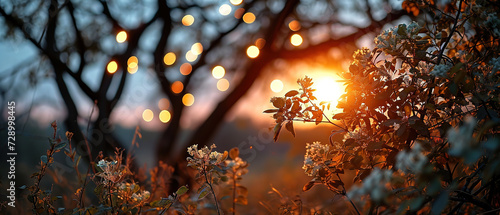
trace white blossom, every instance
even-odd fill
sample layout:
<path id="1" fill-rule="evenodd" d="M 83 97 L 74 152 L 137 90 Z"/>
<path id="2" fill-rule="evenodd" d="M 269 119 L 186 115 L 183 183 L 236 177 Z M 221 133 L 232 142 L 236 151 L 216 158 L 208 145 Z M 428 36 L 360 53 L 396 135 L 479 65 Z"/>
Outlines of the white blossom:
<path id="1" fill-rule="evenodd" d="M 374 168 L 370 175 L 365 178 L 361 186 L 357 185 L 353 186 L 347 195 L 350 199 L 358 199 L 363 196 L 369 195 L 373 201 L 378 202 L 383 202 L 386 197 L 390 194 L 388 186 L 391 180 L 393 172 L 390 170 L 382 170 L 378 168 Z"/>
<path id="2" fill-rule="evenodd" d="M 319 170 L 323 168 L 324 168 L 324 163 L 328 158 L 328 154 L 330 149 L 328 145 L 321 144 L 320 142 L 314 142 L 311 144 L 307 143 L 306 146 L 306 151 L 304 163 L 303 167 L 302 167 L 307 175 L 312 176 L 316 175 Z"/>
<path id="3" fill-rule="evenodd" d="M 453 128 L 449 130 L 447 134 L 448 140 L 450 144 L 449 154 L 453 156 L 461 156 L 465 154 L 470 150 L 472 146 L 471 144 L 473 140 L 473 132 L 476 125 L 476 119 L 469 115 L 465 120 L 464 124 L 458 128 Z"/>
<path id="4" fill-rule="evenodd" d="M 445 77 L 447 76 L 447 72 L 451 69 L 451 66 L 446 64 L 438 64 L 440 65 L 436 65 L 430 73 L 430 74 L 435 76 L 438 77 Z"/>
<path id="5" fill-rule="evenodd" d="M 406 173 L 410 173 L 415 174 L 422 173 L 423 169 L 428 162 L 427 157 L 422 153 L 423 149 L 419 143 L 416 143 L 413 147 L 411 151 L 402 151 L 397 154 L 396 159 L 396 168 Z"/>

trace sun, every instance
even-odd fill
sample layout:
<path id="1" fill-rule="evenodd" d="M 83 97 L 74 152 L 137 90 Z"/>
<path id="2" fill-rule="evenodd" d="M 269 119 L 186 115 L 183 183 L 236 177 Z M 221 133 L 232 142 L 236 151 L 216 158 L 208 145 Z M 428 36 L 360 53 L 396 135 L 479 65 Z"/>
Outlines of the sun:
<path id="1" fill-rule="evenodd" d="M 336 75 L 335 73 L 322 71 L 315 71 L 306 75 L 313 79 L 313 83 L 312 88 L 317 90 L 313 94 L 317 99 L 317 105 L 321 102 L 326 102 L 330 103 L 330 112 L 339 112 L 336 108 L 339 98 L 345 93 L 345 89 L 344 85 L 340 82 L 341 78 Z"/>

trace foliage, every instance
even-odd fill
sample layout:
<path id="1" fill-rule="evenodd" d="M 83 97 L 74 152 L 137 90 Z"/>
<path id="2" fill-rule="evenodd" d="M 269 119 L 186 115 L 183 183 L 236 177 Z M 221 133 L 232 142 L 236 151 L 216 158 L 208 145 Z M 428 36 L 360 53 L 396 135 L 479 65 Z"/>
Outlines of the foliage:
<path id="1" fill-rule="evenodd" d="M 317 184 L 322 184 L 335 193 L 345 196 L 357 203 L 354 209 L 374 213 L 451 213 L 490 212 L 497 211 L 500 205 L 498 182 L 500 174 L 500 140 L 498 135 L 500 128 L 500 73 L 498 65 L 499 48 L 497 4 L 487 1 L 454 1 L 444 4 L 439 4 L 432 1 L 405 1 L 402 6 L 415 14 L 424 13 L 425 21 L 398 25 L 383 32 L 374 39 L 375 45 L 373 49 L 364 48 L 355 52 L 349 70 L 341 74 L 347 90 L 336 107 L 344 111 L 325 121 L 336 126 L 328 144 L 315 143 L 308 144 L 303 168 L 313 179 L 304 186 L 304 192 Z M 312 81 L 307 77 L 298 81 L 301 93 L 292 90 L 283 97 L 275 97 L 270 100 L 276 108 L 265 111 L 274 113 L 273 117 L 276 121 L 275 137 L 277 137 L 283 124 L 293 133 L 293 120 L 300 118 L 306 121 L 323 122 L 321 116 L 324 109 L 314 104 Z M 341 176 L 347 177 L 348 173 L 355 173 L 351 181 L 361 183 L 353 186 L 347 194 Z"/>
<path id="2" fill-rule="evenodd" d="M 220 153 L 213 150 L 216 146 L 206 147 L 198 150 L 196 145 L 190 147 L 188 153 L 193 157 L 189 157 L 187 166 L 193 167 L 198 173 L 197 178 L 203 182 L 200 186 L 194 185 L 196 192 L 186 186 L 182 186 L 172 193 L 168 193 L 168 184 L 172 179 L 173 168 L 164 163 L 160 162 L 159 166 L 151 169 L 149 182 L 142 183 L 136 180 L 137 175 L 129 169 L 131 156 L 123 157 L 123 150 L 117 149 L 113 157 L 104 157 L 101 153 L 97 158 L 98 162 L 91 162 L 87 168 L 87 174 L 83 175 L 79 173 L 79 159 L 74 159 L 75 153 L 71 146 L 72 133 L 66 132 L 67 143 L 57 136 L 57 124 L 53 121 L 52 126 L 54 131 L 53 136 L 49 139 L 50 147 L 46 154 L 41 156 L 39 170 L 32 175 L 35 180 L 33 185 L 19 187 L 30 191 L 26 199 L 33 204 L 31 209 L 34 214 L 171 214 L 174 210 L 178 213 L 189 214 L 197 214 L 213 210 L 203 203 L 206 196 L 211 193 L 214 199 L 216 207 L 216 212 L 220 214 L 226 211 L 236 212 L 235 204 L 247 205 L 247 188 L 240 184 L 243 175 L 247 173 L 248 163 L 240 159 L 238 149 L 234 148 L 229 152 Z M 78 187 L 68 187 L 74 196 L 68 196 L 64 194 L 55 196 L 52 188 L 65 186 L 62 181 L 52 180 L 51 190 L 44 190 L 41 181 L 49 170 L 54 167 L 55 156 L 59 151 L 64 151 L 67 157 L 75 163 L 74 167 L 77 171 Z M 216 193 L 216 187 L 223 193 L 232 192 L 232 205 L 219 209 Z M 94 197 L 87 197 L 86 189 L 90 187 L 88 180 L 93 180 L 95 187 L 93 191 Z M 87 204 L 88 199 L 97 198 L 98 204 Z M 59 207 L 63 205 L 72 205 L 68 208 Z M 137 129 L 135 135 L 141 136 Z M 138 144 L 134 138 L 133 144 Z M 146 189 L 150 187 L 151 192 Z"/>

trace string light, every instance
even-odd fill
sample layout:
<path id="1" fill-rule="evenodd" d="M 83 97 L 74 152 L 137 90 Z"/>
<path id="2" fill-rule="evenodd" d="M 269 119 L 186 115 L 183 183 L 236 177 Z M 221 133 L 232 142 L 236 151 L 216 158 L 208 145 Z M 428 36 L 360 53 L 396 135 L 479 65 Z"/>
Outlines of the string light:
<path id="1" fill-rule="evenodd" d="M 171 116 L 170 112 L 166 110 L 162 110 L 159 115 L 159 118 L 162 123 L 166 123 L 170 121 L 171 117 Z"/>
<path id="2" fill-rule="evenodd" d="M 194 22 L 195 20 L 193 16 L 188 14 L 189 15 L 185 15 L 182 19 L 182 21 L 181 21 L 184 26 L 191 26 Z"/>
<path id="3" fill-rule="evenodd" d="M 303 40 L 303 38 L 298 34 L 293 34 L 290 39 L 291 44 L 294 46 L 300 46 L 302 44 Z"/>
<path id="4" fill-rule="evenodd" d="M 164 60 L 163 58 L 165 64 L 167 65 L 171 65 L 175 63 L 176 59 L 176 57 L 175 53 L 171 52 L 170 52 L 166 54 L 165 53 Z"/>
<path id="5" fill-rule="evenodd" d="M 228 80 L 223 78 L 219 80 L 218 79 L 217 85 L 217 89 L 222 92 L 226 91 L 229 88 L 230 84 Z"/>
<path id="6" fill-rule="evenodd" d="M 118 32 L 116 36 L 116 40 L 118 43 L 122 43 L 126 41 L 127 37 L 127 33 L 125 31 L 122 31 Z"/>
<path id="7" fill-rule="evenodd" d="M 273 92 L 277 93 L 282 91 L 284 86 L 282 81 L 278 79 L 276 79 L 271 82 L 270 87 Z"/>
<path id="8" fill-rule="evenodd" d="M 260 51 L 258 47 L 254 45 L 250 46 L 249 46 L 246 51 L 248 57 L 253 58 L 251 59 L 258 57 L 258 56 L 260 53 Z"/>
<path id="9" fill-rule="evenodd" d="M 117 71 L 118 67 L 118 65 L 116 61 L 110 61 L 107 65 L 107 71 L 111 74 L 115 73 Z"/>
<path id="10" fill-rule="evenodd" d="M 216 79 L 220 79 L 220 78 L 224 77 L 225 73 L 225 71 L 224 67 L 223 67 L 219 65 L 217 66 L 215 66 L 212 70 L 212 76 Z"/>

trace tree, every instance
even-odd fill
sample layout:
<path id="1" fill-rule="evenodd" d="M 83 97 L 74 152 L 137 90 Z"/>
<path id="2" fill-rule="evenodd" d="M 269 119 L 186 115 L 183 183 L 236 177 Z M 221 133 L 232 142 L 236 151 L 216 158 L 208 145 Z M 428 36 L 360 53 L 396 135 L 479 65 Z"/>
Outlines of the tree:
<path id="1" fill-rule="evenodd" d="M 335 127 L 328 144 L 317 143 L 307 144 L 303 170 L 314 178 L 304 186 L 304 192 L 321 183 L 334 193 L 345 197 L 357 212 L 380 213 L 449 213 L 498 212 L 499 202 L 498 177 L 500 173 L 499 138 L 500 121 L 499 90 L 499 33 L 498 5 L 488 1 L 467 1 L 457 0 L 442 4 L 431 1 L 403 1 L 403 9 L 422 15 L 425 19 L 415 22 L 398 25 L 383 32 L 374 39 L 375 47 L 371 49 L 363 48 L 355 52 L 349 70 L 343 73 L 346 89 L 337 106 L 344 111 L 332 117 L 323 114 L 327 104 L 315 104 L 313 79 L 307 78 L 299 79 L 300 91 L 290 91 L 283 97 L 271 98 L 274 108 L 266 111 L 276 119 L 275 134 L 276 138 L 283 127 L 293 133 L 293 120 L 302 120 L 321 123 L 325 117 Z M 360 183 L 347 190 L 345 184 L 349 179 Z M 354 177 L 348 178 L 347 172 L 355 173 Z"/>
<path id="2" fill-rule="evenodd" d="M 2 2 L 0 12 L 7 27 L 4 37 L 9 40 L 28 40 L 40 51 L 34 61 L 40 61 L 44 71 L 51 70 L 49 77 L 54 78 L 67 112 L 65 124 L 69 130 L 74 132 L 74 142 L 84 151 L 90 147 L 92 156 L 96 156 L 99 151 L 112 152 L 115 147 L 123 147 L 114 136 L 109 118 L 119 104 L 131 75 L 125 71 L 131 56 L 141 54 L 154 60 L 145 61 L 145 68 L 152 68 L 162 92 L 170 100 L 172 117 L 157 145 L 157 156 L 159 160 L 184 160 L 184 156 L 177 156 L 173 146 L 184 148 L 195 143 L 205 144 L 223 121 L 225 115 L 251 87 L 254 83 L 275 60 L 297 60 L 307 57 L 326 55 L 331 47 L 343 47 L 352 49 L 358 39 L 367 34 L 378 31 L 383 25 L 404 16 L 396 3 L 388 1 L 373 2 L 359 1 L 344 5 L 341 1 L 246 1 L 242 2 L 234 1 L 234 17 L 214 15 L 217 10 L 223 12 L 219 2 L 193 1 L 159 1 L 154 2 L 138 1 L 51 1 L 22 1 Z M 201 75 L 215 65 L 219 64 L 242 77 L 228 94 L 218 102 L 212 111 L 195 130 L 190 139 L 183 143 L 179 139 L 181 118 L 186 117 L 182 100 L 184 94 L 195 90 L 203 80 Z M 204 49 L 191 64 L 192 72 L 183 76 L 176 75 L 181 61 L 177 60 L 172 65 L 164 63 L 165 53 L 170 52 L 183 56 L 195 42 L 200 42 Z M 287 25 L 293 20 L 300 24 L 293 27 L 305 41 L 298 49 L 287 42 L 293 33 Z M 97 118 L 93 120 L 79 109 L 79 103 L 95 104 Z M 108 44 L 120 31 L 126 31 L 127 41 L 117 48 Z M 355 13 L 366 20 L 367 24 L 356 24 L 342 16 L 344 12 Z M 248 47 L 255 44 L 259 46 L 259 54 L 254 60 L 244 55 Z M 181 81 L 184 90 L 180 94 L 172 91 L 173 81 Z M 324 27 L 335 31 L 325 31 L 325 38 L 314 39 L 316 32 L 323 32 Z M 94 73 L 96 67 L 100 68 L 101 76 L 85 79 L 86 75 Z M 84 129 L 77 121 L 88 118 L 89 125 Z M 75 101 L 76 94 L 84 94 L 84 101 Z M 69 86 L 75 83 L 79 92 L 72 92 Z M 117 67 L 117 71 L 107 69 L 108 65 Z M 144 44 L 145 40 L 153 43 L 152 47 Z M 86 137 L 91 144 L 84 145 Z M 194 17 L 194 24 L 188 21 Z M 35 72 L 35 77 L 41 76 Z M 97 87 L 92 83 L 99 83 Z"/>

